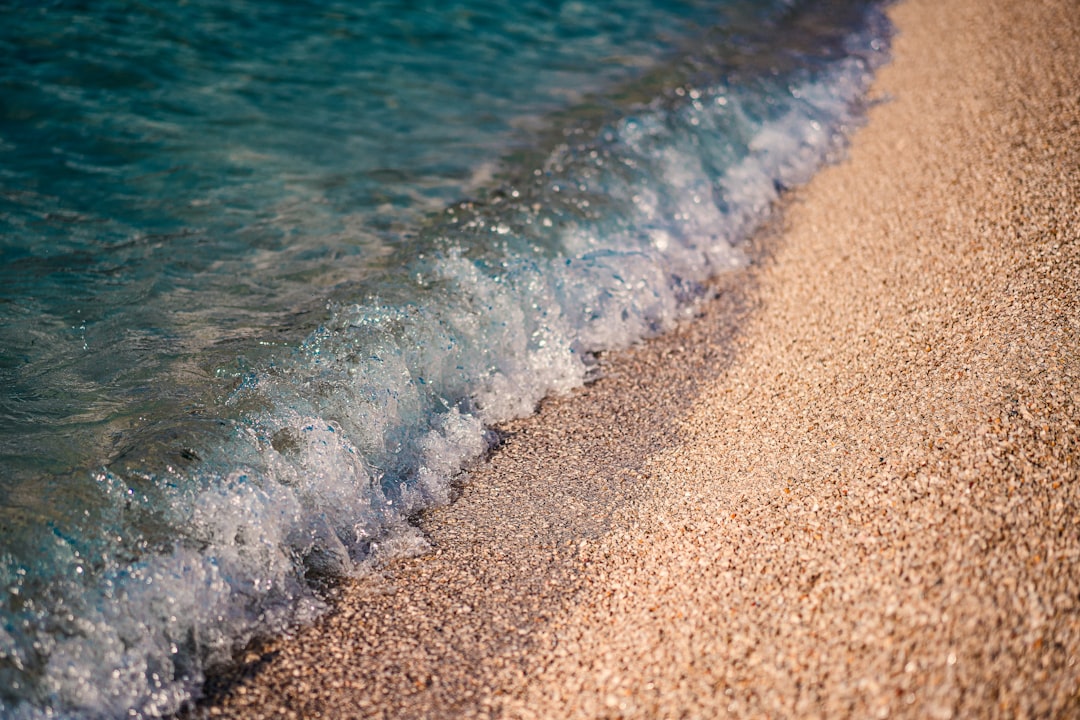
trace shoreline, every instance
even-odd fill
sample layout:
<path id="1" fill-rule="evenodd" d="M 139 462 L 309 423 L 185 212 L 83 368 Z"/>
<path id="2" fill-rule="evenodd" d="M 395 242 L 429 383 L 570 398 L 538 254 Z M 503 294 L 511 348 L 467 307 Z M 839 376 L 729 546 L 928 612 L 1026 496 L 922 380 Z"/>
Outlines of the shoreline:
<path id="1" fill-rule="evenodd" d="M 392 561 L 377 574 L 344 582 L 333 592 L 333 610 L 313 626 L 259 648 L 221 684 L 221 691 L 194 714 L 217 717 L 271 717 L 285 707 L 285 716 L 427 717 L 489 715 L 500 706 L 498 684 L 513 685 L 532 672 L 539 653 L 551 649 L 552 636 L 544 631 L 558 613 L 569 609 L 583 588 L 582 551 L 608 535 L 621 512 L 643 497 L 644 464 L 649 453 L 677 442 L 679 417 L 690 409 L 693 398 L 734 359 L 735 339 L 755 307 L 757 275 L 778 241 L 780 217 L 776 216 L 742 248 L 751 259 L 748 266 L 716 278 L 696 317 L 663 336 L 627 349 L 600 355 L 598 379 L 565 395 L 546 398 L 535 415 L 498 426 L 502 444 L 466 470 L 460 497 L 448 506 L 423 512 L 418 525 L 434 549 L 426 556 Z M 272 691 L 288 684 L 289 705 L 276 704 Z M 319 678 L 329 662 L 334 663 L 334 679 Z"/>
<path id="2" fill-rule="evenodd" d="M 1067 715 L 1080 713 L 1080 513 L 1080 125 L 1080 23 L 1067 0 L 1034 3 L 904 0 L 888 10 L 898 28 L 892 63 L 879 71 L 872 93 L 890 100 L 871 107 L 869 124 L 855 132 L 846 158 L 791 195 L 777 231 L 754 240 L 752 266 L 716 279 L 717 297 L 696 321 L 603 361 L 604 378 L 570 395 L 545 402 L 539 415 L 507 425 L 504 447 L 471 470 L 460 499 L 420 521 L 434 554 L 390 564 L 379 577 L 342 585 L 333 614 L 246 658 L 248 676 L 195 714 L 218 717 L 447 717 L 902 716 L 918 717 Z"/>

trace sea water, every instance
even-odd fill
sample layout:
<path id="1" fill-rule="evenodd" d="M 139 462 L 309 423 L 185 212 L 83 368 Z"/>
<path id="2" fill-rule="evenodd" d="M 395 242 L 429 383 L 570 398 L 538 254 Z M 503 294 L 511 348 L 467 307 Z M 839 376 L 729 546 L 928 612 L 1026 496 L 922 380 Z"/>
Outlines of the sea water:
<path id="1" fill-rule="evenodd" d="M 491 425 L 532 412 L 542 397 L 578 386 L 590 376 L 596 352 L 624 346 L 672 327 L 702 295 L 709 276 L 745 262 L 739 244 L 767 214 L 783 189 L 802 182 L 837 153 L 859 116 L 871 73 L 884 59 L 890 30 L 877 5 L 859 0 L 578 0 L 450 1 L 61 0 L 2 3 L 0 30 L 0 717 L 159 717 L 198 697 L 204 677 L 253 640 L 314 617 L 324 609 L 316 588 L 328 578 L 359 574 L 375 562 L 424 550 L 424 540 L 408 521 L 420 510 L 449 502 L 452 476 L 489 447 Z"/>

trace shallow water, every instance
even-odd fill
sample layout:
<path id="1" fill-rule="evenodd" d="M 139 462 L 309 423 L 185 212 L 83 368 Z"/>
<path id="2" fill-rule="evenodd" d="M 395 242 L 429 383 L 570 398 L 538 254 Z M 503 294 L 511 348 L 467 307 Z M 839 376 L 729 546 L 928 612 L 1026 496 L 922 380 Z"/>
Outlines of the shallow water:
<path id="1" fill-rule="evenodd" d="M 661 332 L 686 315 L 710 275 L 743 262 L 739 247 L 785 187 L 802 182 L 839 151 L 858 118 L 871 71 L 885 59 L 889 28 L 874 4 L 855 2 L 525 2 L 246 3 L 198 0 L 186 2 L 15 4 L 0 33 L 0 487 L 0 713 L 6 717 L 159 715 L 197 696 L 204 674 L 250 640 L 321 612 L 312 583 L 425 547 L 407 519 L 421 509 L 449 501 L 449 478 L 488 447 L 490 425 L 531 412 L 542 396 L 579 386 L 589 375 L 592 355 Z"/>

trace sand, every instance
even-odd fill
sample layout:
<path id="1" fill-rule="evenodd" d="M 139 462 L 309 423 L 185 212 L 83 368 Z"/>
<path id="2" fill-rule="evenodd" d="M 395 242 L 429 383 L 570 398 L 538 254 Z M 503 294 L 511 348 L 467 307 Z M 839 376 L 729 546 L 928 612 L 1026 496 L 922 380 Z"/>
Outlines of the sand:
<path id="1" fill-rule="evenodd" d="M 1075 1 L 906 0 L 889 10 L 899 30 L 892 63 L 878 75 L 868 125 L 856 133 L 847 158 L 792 195 L 776 227 L 754 240 L 750 267 L 717 280 L 717 297 L 696 320 L 660 340 L 603 359 L 604 378 L 569 397 L 547 401 L 537 417 L 505 427 L 505 445 L 470 472 L 458 502 L 422 518 L 435 552 L 388 565 L 380 575 L 340 587 L 336 611 L 316 625 L 249 655 L 243 681 L 221 689 L 199 714 L 235 717 L 536 717 L 1080 717 L 1080 12 Z"/>

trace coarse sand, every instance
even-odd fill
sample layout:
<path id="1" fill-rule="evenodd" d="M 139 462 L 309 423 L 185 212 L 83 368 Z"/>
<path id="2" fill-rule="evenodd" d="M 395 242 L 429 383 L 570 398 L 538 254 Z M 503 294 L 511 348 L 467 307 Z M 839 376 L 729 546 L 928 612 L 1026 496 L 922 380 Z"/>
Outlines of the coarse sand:
<path id="1" fill-rule="evenodd" d="M 250 653 L 239 679 L 222 685 L 194 714 L 243 718 L 640 717 L 1080 717 L 1080 7 L 1075 0 L 905 0 L 888 10 L 898 29 L 893 62 L 878 74 L 868 125 L 855 133 L 847 158 L 789 197 L 780 220 L 751 244 L 752 266 L 717 279 L 718 297 L 674 334 L 604 359 L 603 378 L 571 396 L 546 402 L 539 416 L 504 427 L 505 445 L 471 471 L 457 503 L 421 518 L 435 551 L 339 588 L 336 610 L 314 626 Z"/>

